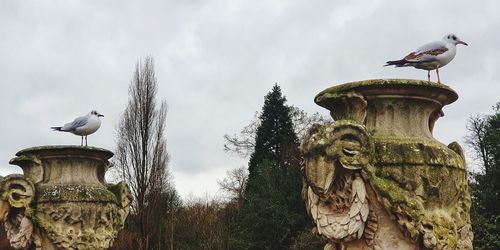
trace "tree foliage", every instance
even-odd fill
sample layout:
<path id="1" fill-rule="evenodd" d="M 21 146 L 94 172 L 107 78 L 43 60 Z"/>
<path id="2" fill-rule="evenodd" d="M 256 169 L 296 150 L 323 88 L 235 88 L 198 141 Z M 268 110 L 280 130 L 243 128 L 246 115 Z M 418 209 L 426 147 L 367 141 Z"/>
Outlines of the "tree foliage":
<path id="1" fill-rule="evenodd" d="M 500 249 L 500 181 L 500 102 L 494 108 L 495 115 L 475 116 L 470 118 L 467 127 L 468 130 L 467 143 L 474 151 L 479 162 L 481 162 L 481 167 L 479 171 L 471 173 L 471 178 L 470 185 L 472 200 L 471 218 L 474 235 L 474 245 L 475 249 Z"/>
<path id="2" fill-rule="evenodd" d="M 174 245 L 174 249 L 235 249 L 236 240 L 236 231 L 234 225 L 237 214 L 237 209 L 233 203 L 226 203 L 213 199 L 199 200 L 190 201 L 179 210 L 177 217 L 178 225 L 176 229 L 176 235 L 177 241 Z"/>
<path id="3" fill-rule="evenodd" d="M 282 94 L 279 86 L 275 85 L 265 98 L 265 102 L 260 117 L 260 124 L 256 130 L 255 147 L 249 162 L 249 176 L 240 213 L 239 228 L 243 243 L 242 248 L 249 249 L 289 249 L 293 243 L 293 239 L 306 227 L 308 221 L 300 194 L 302 186 L 302 178 L 299 166 L 301 159 L 298 147 L 298 139 L 295 133 L 289 107 L 285 105 L 286 99 Z"/>
<path id="4" fill-rule="evenodd" d="M 206 198 L 202 199 L 193 199 L 186 201 L 175 208 L 172 214 L 168 213 L 163 216 L 169 220 L 157 220 L 156 222 L 162 225 L 161 230 L 152 235 L 151 240 L 150 249 L 168 249 L 172 250 L 177 249 L 195 250 L 200 249 L 236 249 L 238 244 L 236 236 L 235 224 L 238 209 L 233 202 L 227 203 L 215 198 Z M 123 230 L 119 235 L 112 249 L 121 250 L 132 250 L 136 249 L 136 242 L 139 236 L 132 231 L 128 230 Z M 164 208 L 168 208 L 167 204 Z"/>
<path id="5" fill-rule="evenodd" d="M 175 190 L 171 187 L 167 168 L 168 158 L 166 146 L 165 129 L 167 107 L 165 99 L 161 101 L 158 107 L 156 97 L 158 84 L 155 74 L 152 57 L 148 57 L 142 62 L 138 62 L 129 89 L 129 101 L 122 115 L 116 131 L 116 144 L 114 164 L 118 177 L 129 185 L 133 198 L 128 226 L 139 234 L 138 249 L 148 249 L 151 236 L 161 229 L 157 221 L 158 211 L 165 211 L 157 206 L 163 203 L 165 194 L 172 197 L 176 196 Z"/>

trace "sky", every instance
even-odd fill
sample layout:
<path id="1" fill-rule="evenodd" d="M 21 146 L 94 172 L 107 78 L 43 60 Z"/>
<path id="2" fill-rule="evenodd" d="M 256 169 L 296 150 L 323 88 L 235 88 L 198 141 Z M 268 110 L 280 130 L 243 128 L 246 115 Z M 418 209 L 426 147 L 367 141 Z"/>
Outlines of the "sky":
<path id="1" fill-rule="evenodd" d="M 236 133 L 251 121 L 255 112 L 261 109 L 266 94 L 277 82 L 289 103 L 311 113 L 329 114 L 326 110 L 313 103 L 315 94 L 331 86 L 352 81 L 382 78 L 402 78 L 426 80 L 428 72 L 411 68 L 382 67 L 385 61 L 398 59 L 427 42 L 439 40 L 448 33 L 454 33 L 470 46 L 458 46 L 455 59 L 440 70 L 441 81 L 455 90 L 460 96 L 456 102 L 444 108 L 445 116 L 438 120 L 434 129 L 434 137 L 445 144 L 458 140 L 463 146 L 467 120 L 471 115 L 491 113 L 492 106 L 500 100 L 500 29 L 499 1 L 417 1 L 374 0 L 370 1 L 276 1 L 212 1 L 208 0 L 172 1 L 122 1 L 88 0 L 31 1 L 2 0 L 0 6 L 0 175 L 21 172 L 20 168 L 7 164 L 18 150 L 39 145 L 79 145 L 80 138 L 71 134 L 52 132 L 49 127 L 64 124 L 95 109 L 104 115 L 100 130 L 88 137 L 89 145 L 114 150 L 115 128 L 128 100 L 128 88 L 137 62 L 148 56 L 153 56 L 159 85 L 158 98 L 167 100 L 168 106 L 166 135 L 170 157 L 169 167 L 177 190 L 184 199 L 218 195 L 217 180 L 223 179 L 227 170 L 246 165 L 249 160 L 223 152 L 223 135 Z M 468 151 L 468 158 L 472 160 L 472 153 Z"/>

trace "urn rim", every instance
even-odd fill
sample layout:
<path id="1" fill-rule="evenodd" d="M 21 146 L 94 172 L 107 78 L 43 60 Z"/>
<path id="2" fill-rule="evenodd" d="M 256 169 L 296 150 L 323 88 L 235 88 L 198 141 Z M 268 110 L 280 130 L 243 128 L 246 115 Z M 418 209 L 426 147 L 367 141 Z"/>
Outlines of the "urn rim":
<path id="1" fill-rule="evenodd" d="M 361 94 L 366 97 L 375 96 L 404 95 L 408 96 L 421 97 L 428 99 L 433 99 L 438 102 L 443 106 L 453 103 L 458 99 L 458 94 L 448 86 L 443 84 L 423 80 L 403 79 L 372 79 L 370 80 L 358 81 L 341 84 L 330 87 L 317 94 L 314 99 L 315 103 L 325 108 L 329 109 L 329 100 L 336 97 L 336 95 L 352 92 L 356 92 Z"/>
<path id="2" fill-rule="evenodd" d="M 102 148 L 90 146 L 65 145 L 46 145 L 44 146 L 36 146 L 24 149 L 16 153 L 16 156 L 29 155 L 51 156 L 55 156 L 60 155 L 69 154 L 73 155 L 74 154 L 82 156 L 88 155 L 91 156 L 99 156 L 106 160 L 110 159 L 115 154 L 109 150 Z"/>

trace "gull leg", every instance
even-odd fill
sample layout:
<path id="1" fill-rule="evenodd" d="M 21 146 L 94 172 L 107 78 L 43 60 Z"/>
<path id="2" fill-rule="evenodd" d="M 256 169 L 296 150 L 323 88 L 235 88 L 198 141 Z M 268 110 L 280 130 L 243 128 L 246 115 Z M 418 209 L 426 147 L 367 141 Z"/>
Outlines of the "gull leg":
<path id="1" fill-rule="evenodd" d="M 440 80 L 439 72 L 438 67 L 436 67 L 436 71 L 438 80 L 438 83 L 441 83 Z"/>
<path id="2" fill-rule="evenodd" d="M 81 146 L 83 146 L 83 139 L 84 139 L 82 135 L 81 137 Z"/>
<path id="3" fill-rule="evenodd" d="M 428 70 L 428 81 L 430 81 L 430 70 Z"/>
<path id="4" fill-rule="evenodd" d="M 87 136 L 85 136 L 85 146 L 88 146 L 87 141 Z"/>

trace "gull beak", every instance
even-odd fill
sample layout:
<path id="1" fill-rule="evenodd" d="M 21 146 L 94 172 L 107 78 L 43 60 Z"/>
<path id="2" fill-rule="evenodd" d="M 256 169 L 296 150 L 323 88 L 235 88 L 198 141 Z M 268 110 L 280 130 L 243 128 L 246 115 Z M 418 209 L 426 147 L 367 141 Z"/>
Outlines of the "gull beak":
<path id="1" fill-rule="evenodd" d="M 468 46 L 468 44 L 466 42 L 459 40 L 455 43 L 458 44 L 462 44 Z"/>
<path id="2" fill-rule="evenodd" d="M 100 114 L 98 114 L 98 117 L 104 117 L 104 115 Z"/>

